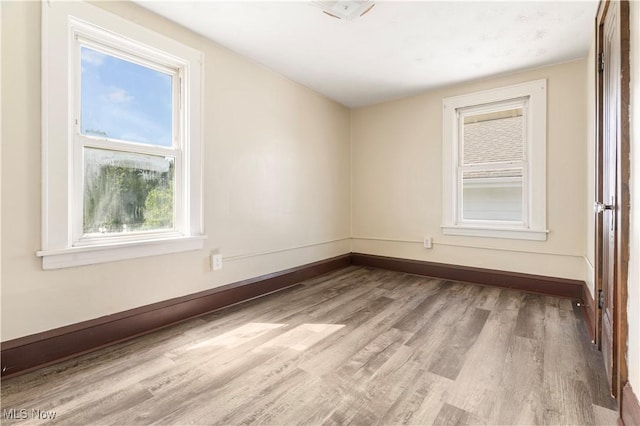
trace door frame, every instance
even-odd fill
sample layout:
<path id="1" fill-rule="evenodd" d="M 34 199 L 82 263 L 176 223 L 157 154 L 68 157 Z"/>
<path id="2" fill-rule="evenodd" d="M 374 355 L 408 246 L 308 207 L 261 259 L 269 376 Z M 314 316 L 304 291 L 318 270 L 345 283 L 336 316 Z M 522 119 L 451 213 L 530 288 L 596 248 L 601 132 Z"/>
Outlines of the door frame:
<path id="1" fill-rule="evenodd" d="M 628 333 L 627 312 L 627 288 L 629 253 L 630 181 L 630 117 L 629 113 L 630 101 L 630 35 L 629 4 L 628 0 L 600 0 L 596 17 L 596 105 L 595 192 L 596 201 L 603 202 L 603 154 L 604 139 L 603 124 L 604 111 L 603 92 L 604 83 L 603 75 L 600 71 L 600 55 L 603 49 L 603 28 L 607 12 L 613 7 L 618 7 L 620 32 L 620 76 L 619 133 L 616 160 L 616 165 L 615 248 L 614 263 L 615 277 L 613 285 L 614 302 L 613 300 L 612 375 L 611 392 L 620 405 L 622 388 L 627 383 L 628 369 L 626 358 Z M 594 293 L 596 301 L 594 308 L 595 328 L 594 333 L 599 349 L 602 343 L 602 310 L 598 306 L 599 293 L 602 289 L 603 279 L 602 275 L 603 249 L 602 233 L 603 229 L 603 215 L 595 214 L 595 289 Z"/>

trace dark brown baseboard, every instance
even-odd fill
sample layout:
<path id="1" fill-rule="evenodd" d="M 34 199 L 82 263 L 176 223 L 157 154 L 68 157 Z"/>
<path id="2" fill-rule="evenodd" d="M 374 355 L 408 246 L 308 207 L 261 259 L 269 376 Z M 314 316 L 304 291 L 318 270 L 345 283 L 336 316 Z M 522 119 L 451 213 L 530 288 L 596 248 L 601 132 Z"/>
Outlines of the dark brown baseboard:
<path id="1" fill-rule="evenodd" d="M 289 287 L 307 279 L 353 264 L 451 280 L 513 289 L 579 300 L 589 306 L 594 306 L 584 282 L 574 280 L 413 260 L 352 253 L 227 285 L 214 289 L 164 301 L 99 318 L 11 340 L 1 344 L 2 378 L 8 378 L 148 333 L 225 307 Z M 593 321 L 593 312 L 586 309 L 586 322 Z"/>
<path id="2" fill-rule="evenodd" d="M 581 305 L 583 314 L 591 341 L 595 343 L 595 302 L 585 281 L 582 290 L 582 301 Z"/>
<path id="3" fill-rule="evenodd" d="M 350 265 L 350 254 L 340 256 L 223 286 L 218 288 L 140 307 L 104 317 L 19 338 L 2 343 L 1 352 L 2 377 L 7 378 L 82 354 L 205 314 L 215 310 L 292 286 L 304 280 Z"/>
<path id="4" fill-rule="evenodd" d="M 627 382 L 622 391 L 621 409 L 620 416 L 624 425 L 627 426 L 636 426 L 640 425 L 640 404 L 638 398 L 635 394 L 630 384 Z"/>
<path id="5" fill-rule="evenodd" d="M 523 291 L 574 299 L 583 302 L 583 281 L 512 272 L 493 270 L 473 267 L 459 266 L 415 260 L 356 253 L 352 253 L 351 258 L 352 264 L 396 271 L 456 281 L 515 289 Z"/>

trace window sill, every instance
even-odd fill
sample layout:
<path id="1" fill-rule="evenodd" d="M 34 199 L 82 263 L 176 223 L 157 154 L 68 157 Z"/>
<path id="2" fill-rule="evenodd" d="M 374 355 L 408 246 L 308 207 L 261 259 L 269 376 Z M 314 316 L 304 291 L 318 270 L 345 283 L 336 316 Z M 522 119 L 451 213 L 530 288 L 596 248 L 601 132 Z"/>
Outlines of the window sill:
<path id="1" fill-rule="evenodd" d="M 108 244 L 98 246 L 80 247 L 39 251 L 35 254 L 42 259 L 42 270 L 58 269 L 137 258 L 203 249 L 206 236 L 196 236 L 194 237 L 180 237 L 167 239 Z"/>
<path id="2" fill-rule="evenodd" d="M 511 239 L 543 241 L 547 239 L 548 230 L 537 230 L 518 228 L 479 227 L 475 226 L 458 226 L 442 225 L 442 233 L 446 235 L 466 236 Z"/>

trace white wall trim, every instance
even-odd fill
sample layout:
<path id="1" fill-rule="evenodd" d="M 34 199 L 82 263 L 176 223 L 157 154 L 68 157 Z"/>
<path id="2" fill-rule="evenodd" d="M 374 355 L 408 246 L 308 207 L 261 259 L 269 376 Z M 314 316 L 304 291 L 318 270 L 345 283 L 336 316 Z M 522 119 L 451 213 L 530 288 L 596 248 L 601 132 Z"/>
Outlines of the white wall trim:
<path id="1" fill-rule="evenodd" d="M 584 279 L 590 292 L 592 297 L 594 297 L 595 291 L 595 270 L 594 266 L 586 255 L 583 256 L 585 265 L 585 275 Z"/>
<path id="2" fill-rule="evenodd" d="M 580 254 L 560 253 L 545 251 L 538 251 L 526 250 L 514 248 L 494 247 L 446 242 L 444 242 L 433 238 L 432 243 L 433 247 L 439 246 L 456 247 L 472 249 L 477 249 L 491 251 L 499 251 L 519 253 L 528 253 L 538 255 L 547 255 L 561 257 L 581 258 L 585 256 Z M 419 240 L 379 237 L 369 237 L 358 236 L 350 238 L 353 241 L 374 241 L 411 244 L 418 244 L 422 246 L 424 242 Z M 424 249 L 428 251 L 432 249 Z"/>
<path id="3" fill-rule="evenodd" d="M 37 256 L 42 258 L 42 266 L 44 270 L 73 267 L 124 260 L 202 249 L 207 236 L 196 236 L 194 237 L 180 237 L 168 239 L 130 242 L 96 246 L 76 247 L 35 252 Z"/>
<path id="4" fill-rule="evenodd" d="M 269 250 L 265 251 L 242 254 L 226 256 L 223 256 L 223 260 L 228 261 L 234 261 L 254 257 L 296 250 L 306 248 L 330 244 L 337 242 L 346 241 L 352 239 L 349 237 L 343 237 L 345 238 L 340 238 L 313 243 L 278 249 Z"/>
<path id="5" fill-rule="evenodd" d="M 536 230 L 520 228 L 502 228 L 486 226 L 488 227 L 477 227 L 466 225 L 456 225 L 452 226 L 442 226 L 441 229 L 445 235 L 469 236 L 495 238 L 516 239 L 524 240 L 545 241 L 547 238 L 548 230 Z"/>

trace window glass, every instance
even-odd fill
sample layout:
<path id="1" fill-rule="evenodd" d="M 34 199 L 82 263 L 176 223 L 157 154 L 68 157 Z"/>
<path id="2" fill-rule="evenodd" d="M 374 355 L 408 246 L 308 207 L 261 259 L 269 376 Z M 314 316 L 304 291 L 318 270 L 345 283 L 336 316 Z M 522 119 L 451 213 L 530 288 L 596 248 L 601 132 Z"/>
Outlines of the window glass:
<path id="1" fill-rule="evenodd" d="M 85 46 L 81 46 L 81 123 L 80 130 L 83 135 L 100 137 L 168 147 L 172 146 L 173 110 L 172 75 L 113 56 Z"/>
<path id="2" fill-rule="evenodd" d="M 523 108 L 514 108 L 495 112 L 468 115 L 464 115 L 464 131 L 463 156 L 464 164 L 476 164 L 523 160 L 524 156 L 523 121 Z"/>
<path id="3" fill-rule="evenodd" d="M 498 169 L 489 171 L 472 171 L 463 173 L 462 186 L 463 190 L 462 211 L 463 220 L 477 220 L 510 221 L 523 222 L 523 178 L 522 169 Z"/>
<path id="4" fill-rule="evenodd" d="M 84 180 L 83 231 L 86 236 L 128 232 L 170 230 L 174 228 L 174 158 L 168 157 L 91 148 L 84 148 Z"/>
<path id="5" fill-rule="evenodd" d="M 523 222 L 523 169 L 525 148 L 523 107 L 514 107 L 488 111 L 483 106 L 476 109 L 477 113 L 472 110 L 464 112 L 460 115 L 462 130 L 460 143 L 462 155 L 461 161 L 462 181 L 461 221 L 494 221 Z"/>

